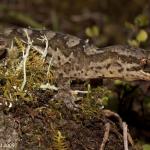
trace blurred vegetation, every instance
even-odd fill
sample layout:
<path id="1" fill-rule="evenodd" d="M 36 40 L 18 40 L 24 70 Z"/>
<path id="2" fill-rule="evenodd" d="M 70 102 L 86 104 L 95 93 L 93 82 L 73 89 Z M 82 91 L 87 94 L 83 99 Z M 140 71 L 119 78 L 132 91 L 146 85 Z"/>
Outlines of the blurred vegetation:
<path id="1" fill-rule="evenodd" d="M 101 47 L 114 44 L 127 44 L 138 47 L 142 47 L 147 48 L 150 46 L 149 37 L 149 23 L 150 17 L 149 10 L 150 6 L 147 0 L 134 0 L 130 1 L 122 0 L 118 1 L 114 0 L 89 0 L 85 1 L 79 0 L 74 1 L 70 0 L 15 0 L 1 0 L 0 7 L 0 16 L 1 26 L 18 26 L 38 28 L 46 28 L 57 31 L 65 32 L 83 37 L 92 39 L 95 44 Z"/>

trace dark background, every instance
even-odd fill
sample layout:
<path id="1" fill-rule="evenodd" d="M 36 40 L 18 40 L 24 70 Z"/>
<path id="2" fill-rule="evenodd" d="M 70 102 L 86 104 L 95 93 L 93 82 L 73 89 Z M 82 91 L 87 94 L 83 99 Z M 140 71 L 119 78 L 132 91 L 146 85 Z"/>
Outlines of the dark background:
<path id="1" fill-rule="evenodd" d="M 0 5 L 0 27 L 19 26 L 24 27 L 43 28 L 47 28 L 53 30 L 76 35 L 80 37 L 91 38 L 95 44 L 101 47 L 114 44 L 128 44 L 134 46 L 148 48 L 150 44 L 148 36 L 150 31 L 149 26 L 150 15 L 149 10 L 150 7 L 149 0 L 94 0 L 46 0 L 1 0 Z M 142 40 L 137 40 L 137 36 L 140 34 Z"/>

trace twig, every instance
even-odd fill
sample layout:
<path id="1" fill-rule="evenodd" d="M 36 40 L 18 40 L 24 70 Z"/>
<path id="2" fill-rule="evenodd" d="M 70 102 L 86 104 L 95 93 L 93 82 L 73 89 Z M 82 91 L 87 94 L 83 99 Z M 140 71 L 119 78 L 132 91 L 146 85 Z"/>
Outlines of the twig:
<path id="1" fill-rule="evenodd" d="M 134 147 L 134 143 L 132 138 L 130 134 L 130 133 L 127 134 L 128 140 L 133 147 Z"/>
<path id="2" fill-rule="evenodd" d="M 12 39 L 10 49 L 8 50 L 13 51 L 14 44 Z"/>
<path id="3" fill-rule="evenodd" d="M 36 50 L 39 54 L 43 55 L 43 49 L 39 46 L 38 46 L 34 45 L 36 46 L 32 45 L 32 49 Z M 22 41 L 26 44 L 28 43 L 23 40 Z"/>
<path id="4" fill-rule="evenodd" d="M 124 121 L 122 125 L 123 127 L 123 134 L 124 146 L 124 150 L 128 150 L 128 136 L 127 125 Z"/>
<path id="5" fill-rule="evenodd" d="M 104 109 L 103 111 L 106 117 L 111 118 L 109 117 L 113 117 L 117 119 L 119 123 L 120 128 L 122 129 L 122 120 L 118 114 L 107 109 Z"/>
<path id="6" fill-rule="evenodd" d="M 48 89 L 58 91 L 59 88 L 54 85 L 49 85 L 51 84 L 48 83 L 40 85 L 41 90 L 42 89 L 46 89 L 44 90 Z"/>
<path id="7" fill-rule="evenodd" d="M 106 144 L 108 140 L 110 129 L 110 123 L 106 123 L 105 126 L 105 131 L 102 143 L 99 150 L 104 150 Z"/>
<path id="8" fill-rule="evenodd" d="M 44 58 L 47 56 L 49 45 L 48 40 L 46 36 L 47 35 L 43 35 L 43 36 L 40 37 L 42 38 L 36 38 L 39 40 L 43 42 L 45 42 L 45 48 L 43 52 L 43 49 L 39 46 L 40 47 L 32 45 L 31 44 L 31 48 L 32 48 L 42 55 L 43 59 Z M 23 40 L 21 40 L 23 43 L 27 44 L 29 43 Z"/>
<path id="9" fill-rule="evenodd" d="M 49 45 L 48 40 L 45 34 L 43 37 L 44 41 L 45 39 L 45 45 L 46 43 L 44 52 L 43 55 L 44 59 L 45 58 L 48 52 L 48 47 Z"/>
<path id="10" fill-rule="evenodd" d="M 128 140 L 133 147 L 134 147 L 134 143 L 131 136 L 128 132 L 127 129 L 128 131 L 127 124 L 124 122 L 123 122 L 119 115 L 116 113 L 106 109 L 102 110 L 104 111 L 105 116 L 110 118 L 111 117 L 115 117 L 119 122 L 120 127 L 123 131 L 124 146 L 124 149 L 127 150 L 128 150 Z"/>
<path id="11" fill-rule="evenodd" d="M 45 58 L 48 52 L 48 47 L 49 45 L 48 40 L 46 36 L 47 35 L 43 35 L 43 36 L 40 37 L 42 38 L 36 38 L 39 40 L 43 42 L 45 42 L 45 48 L 43 52 L 42 53 L 42 57 Z M 37 49 L 36 48 L 36 50 L 37 50 Z M 39 52 L 39 49 L 38 50 Z"/>
<path id="12" fill-rule="evenodd" d="M 49 62 L 49 63 L 47 71 L 47 77 L 50 71 L 50 69 L 52 65 L 53 56 L 52 56 Z"/>
<path id="13" fill-rule="evenodd" d="M 71 93 L 75 95 L 80 94 L 78 93 L 84 94 L 88 94 L 88 91 L 75 90 L 71 90 Z"/>
<path id="14" fill-rule="evenodd" d="M 24 52 L 23 50 L 23 72 L 24 76 L 23 79 L 24 77 L 23 82 L 21 86 L 21 90 L 22 92 L 25 86 L 26 82 L 27 79 L 26 78 L 26 67 L 27 57 L 29 56 L 29 52 L 31 48 L 31 46 L 33 42 L 33 40 L 32 42 L 28 34 L 27 29 L 24 29 L 24 31 L 27 37 L 28 44 L 26 49 L 25 50 Z"/>

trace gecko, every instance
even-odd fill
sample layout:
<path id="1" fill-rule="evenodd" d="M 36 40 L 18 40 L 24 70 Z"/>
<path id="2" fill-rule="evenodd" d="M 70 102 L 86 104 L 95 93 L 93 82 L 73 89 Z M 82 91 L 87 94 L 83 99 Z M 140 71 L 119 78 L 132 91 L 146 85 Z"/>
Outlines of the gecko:
<path id="1" fill-rule="evenodd" d="M 100 48 L 97 47 L 92 44 L 90 44 L 88 40 L 83 40 L 75 36 L 67 34 L 59 33 L 47 30 L 26 29 L 29 35 L 34 41 L 34 45 L 44 50 L 45 45 L 42 41 L 38 40 L 39 37 L 44 36 L 48 39 L 48 45 L 47 49 L 48 49 L 47 55 L 53 58 L 52 63 L 54 71 L 56 78 L 61 76 L 61 78 L 70 79 L 77 79 L 86 80 L 91 79 L 104 78 L 119 79 L 127 81 L 132 81 L 141 80 L 150 81 L 150 51 L 139 48 L 136 48 L 124 45 L 117 45 Z M 16 36 L 24 39 L 27 37 L 24 33 L 25 28 L 10 28 L 3 30 L 0 34 L 0 56 L 6 53 L 7 47 L 10 47 L 10 41 Z"/>

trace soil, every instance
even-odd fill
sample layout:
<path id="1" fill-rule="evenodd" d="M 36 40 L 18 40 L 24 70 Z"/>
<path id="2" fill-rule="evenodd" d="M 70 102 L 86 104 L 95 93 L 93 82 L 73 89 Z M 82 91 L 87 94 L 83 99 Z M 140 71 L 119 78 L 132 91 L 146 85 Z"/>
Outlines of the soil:
<path id="1" fill-rule="evenodd" d="M 51 100 L 52 93 L 48 91 L 36 91 L 37 101 L 33 103 L 34 102 L 26 102 L 20 101 L 15 104 L 9 110 L 8 107 L 2 109 L 0 115 L 3 121 L 5 122 L 1 123 L 1 128 L 6 128 L 1 133 L 0 143 L 2 143 L 2 148 L 7 147 L 14 149 L 27 149 L 31 150 L 35 149 L 59 149 L 82 150 L 86 149 L 93 150 L 98 150 L 101 146 L 104 139 L 104 135 L 107 130 L 106 127 L 109 123 L 109 130 L 108 137 L 106 137 L 106 144 L 104 144 L 105 150 L 117 149 L 118 150 L 124 150 L 124 143 L 122 123 L 119 118 L 110 111 L 108 112 L 93 105 L 95 104 L 94 100 L 92 105 L 88 104 L 86 98 L 82 104 L 81 110 L 76 111 L 70 110 L 65 106 L 64 102 L 56 101 Z M 129 149 L 131 150 L 136 149 L 129 139 Z"/>

